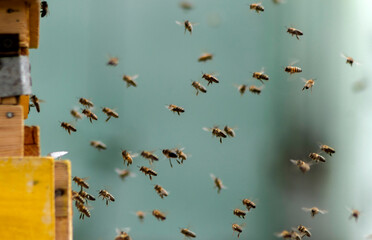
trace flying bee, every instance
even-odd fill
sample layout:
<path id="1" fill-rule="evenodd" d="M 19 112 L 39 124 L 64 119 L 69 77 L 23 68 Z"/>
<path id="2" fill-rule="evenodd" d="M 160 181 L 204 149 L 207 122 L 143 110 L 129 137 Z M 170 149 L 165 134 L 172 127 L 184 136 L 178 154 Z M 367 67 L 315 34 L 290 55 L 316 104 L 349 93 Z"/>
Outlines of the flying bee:
<path id="1" fill-rule="evenodd" d="M 81 203 L 77 202 L 75 202 L 76 207 L 80 213 L 79 219 L 85 220 L 84 219 L 85 215 L 86 217 L 90 217 L 91 215 L 89 210 L 88 207 Z"/>
<path id="2" fill-rule="evenodd" d="M 350 219 L 354 218 L 356 222 L 357 222 L 361 212 L 355 209 L 349 209 L 347 208 L 350 213 L 351 213 L 349 219 Z"/>
<path id="3" fill-rule="evenodd" d="M 83 106 L 87 108 L 91 108 L 95 106 L 94 105 L 93 102 L 89 100 L 84 98 L 80 98 L 79 101 L 79 103 L 83 105 Z"/>
<path id="4" fill-rule="evenodd" d="M 179 149 L 177 148 L 176 147 L 175 151 L 178 156 L 178 159 L 182 160 L 181 161 L 180 163 L 177 159 L 177 161 L 179 164 L 183 164 L 183 161 L 187 160 L 188 156 L 187 154 L 183 152 L 184 148 Z"/>
<path id="5" fill-rule="evenodd" d="M 94 120 L 98 120 L 97 114 L 96 116 L 91 110 L 87 109 L 83 109 L 82 112 L 89 120 L 92 124 L 92 119 Z"/>
<path id="6" fill-rule="evenodd" d="M 193 6 L 190 2 L 186 1 L 182 1 L 182 3 L 181 1 L 179 5 L 182 9 L 186 10 L 190 10 L 194 7 Z"/>
<path id="7" fill-rule="evenodd" d="M 114 240 L 129 240 L 133 239 L 129 236 L 128 232 L 130 231 L 130 228 L 126 228 L 124 229 L 116 229 L 116 231 L 117 235 Z"/>
<path id="8" fill-rule="evenodd" d="M 264 11 L 264 7 L 260 4 L 262 3 L 252 3 L 254 4 L 250 4 L 250 9 L 253 10 L 254 10 L 258 13 L 262 12 Z"/>
<path id="9" fill-rule="evenodd" d="M 159 160 L 157 156 L 154 154 L 152 153 L 155 151 L 145 151 L 145 150 L 141 152 L 141 156 L 146 159 L 149 160 L 149 161 L 151 165 L 153 161 L 157 161 Z"/>
<path id="10" fill-rule="evenodd" d="M 281 0 L 273 0 L 273 3 L 278 4 L 280 4 L 284 2 Z"/>
<path id="11" fill-rule="evenodd" d="M 238 90 L 241 95 L 243 95 L 244 94 L 248 87 L 247 85 L 243 84 L 241 85 L 234 85 Z"/>
<path id="12" fill-rule="evenodd" d="M 178 158 L 178 154 L 174 151 L 169 149 L 163 149 L 162 152 L 167 159 L 168 157 L 169 162 L 171 167 L 173 167 L 171 160 L 173 157 L 173 159 L 177 159 Z"/>
<path id="13" fill-rule="evenodd" d="M 303 70 L 299 67 L 295 66 L 292 65 L 296 63 L 295 62 L 292 63 L 288 66 L 285 67 L 284 71 L 290 73 L 290 75 L 294 74 L 295 73 L 301 73 L 302 71 Z"/>
<path id="14" fill-rule="evenodd" d="M 119 58 L 115 57 L 110 57 L 107 63 L 107 65 L 112 66 L 117 66 L 119 62 Z"/>
<path id="15" fill-rule="evenodd" d="M 309 154 L 309 158 L 310 158 L 316 162 L 316 163 L 321 162 L 326 162 L 326 159 L 322 156 L 316 153 L 311 153 Z"/>
<path id="16" fill-rule="evenodd" d="M 243 227 L 235 223 L 233 224 L 232 225 L 233 233 L 236 232 L 238 232 L 238 237 L 239 239 L 241 232 L 242 234 L 243 228 Z"/>
<path id="17" fill-rule="evenodd" d="M 77 131 L 75 127 L 69 123 L 65 122 L 61 122 L 61 127 L 63 128 L 67 131 L 68 131 L 69 134 L 71 134 L 71 130 L 73 132 L 76 132 Z"/>
<path id="18" fill-rule="evenodd" d="M 233 210 L 233 214 L 239 217 L 239 218 L 243 218 L 244 219 L 247 213 L 248 212 L 237 208 Z"/>
<path id="19" fill-rule="evenodd" d="M 135 213 L 135 214 L 138 218 L 140 221 L 140 222 L 144 222 L 143 221 L 145 217 L 146 213 L 142 211 L 138 211 L 136 212 Z"/>
<path id="20" fill-rule="evenodd" d="M 152 215 L 158 220 L 159 220 L 163 221 L 166 220 L 166 216 L 165 213 L 164 213 L 159 210 L 156 209 L 152 211 Z"/>
<path id="21" fill-rule="evenodd" d="M 299 225 L 297 228 L 297 230 L 305 236 L 310 237 L 311 237 L 311 233 L 310 233 L 309 229 L 302 225 Z"/>
<path id="22" fill-rule="evenodd" d="M 299 41 L 299 36 L 302 36 L 303 34 L 303 32 L 297 29 L 290 27 L 288 27 L 287 30 L 287 32 L 293 36 L 294 36 L 294 34 Z"/>
<path id="23" fill-rule="evenodd" d="M 186 31 L 189 31 L 191 36 L 193 30 L 193 26 L 197 25 L 195 24 L 197 23 L 193 23 L 188 20 L 183 21 L 185 22 L 176 21 L 176 25 L 177 24 L 181 26 L 184 26 L 185 30 L 184 33 L 186 33 Z"/>
<path id="24" fill-rule="evenodd" d="M 81 195 L 80 197 L 79 193 L 73 190 L 71 190 L 72 198 L 72 200 L 80 202 L 82 204 L 86 203 L 85 202 L 85 200 Z"/>
<path id="25" fill-rule="evenodd" d="M 70 114 L 76 119 L 74 120 L 79 120 L 83 118 L 83 117 L 77 110 L 73 109 L 70 111 Z"/>
<path id="26" fill-rule="evenodd" d="M 47 1 L 42 1 L 41 4 L 41 12 L 40 10 L 41 16 L 42 18 L 49 14 L 49 10 Z"/>
<path id="27" fill-rule="evenodd" d="M 84 188 L 89 189 L 89 186 L 87 182 L 85 181 L 89 178 L 80 178 L 76 176 L 73 179 L 73 180 L 77 185 L 81 187 L 81 191 Z"/>
<path id="28" fill-rule="evenodd" d="M 342 56 L 345 60 L 346 58 L 346 62 L 348 65 L 349 63 L 351 67 L 354 63 L 358 64 L 360 63 L 356 62 L 352 57 L 345 56 L 342 52 L 341 54 L 341 58 Z"/>
<path id="29" fill-rule="evenodd" d="M 147 167 L 143 166 L 141 166 L 139 170 L 145 174 L 146 175 L 144 176 L 149 175 L 150 180 L 152 180 L 152 176 L 157 176 L 157 172 L 156 172 L 153 170 Z"/>
<path id="30" fill-rule="evenodd" d="M 87 201 L 90 200 L 90 201 L 94 201 L 96 200 L 94 196 L 93 196 L 81 189 L 78 194 Z"/>
<path id="31" fill-rule="evenodd" d="M 188 229 L 186 228 L 181 228 L 181 232 L 180 230 L 181 234 L 182 234 L 186 237 L 184 238 L 195 238 L 196 236 L 196 234 Z"/>
<path id="32" fill-rule="evenodd" d="M 305 173 L 311 170 L 310 169 L 311 164 L 309 163 L 307 163 L 301 160 L 296 160 L 290 159 L 290 160 L 293 164 L 297 166 L 302 173 Z"/>
<path id="33" fill-rule="evenodd" d="M 112 194 L 111 194 L 106 190 L 100 190 L 99 193 L 99 197 L 102 197 L 102 200 L 106 200 L 106 205 L 108 205 L 109 201 L 110 201 L 114 202 L 115 200 L 115 199 Z"/>
<path id="34" fill-rule="evenodd" d="M 127 177 L 135 177 L 136 175 L 129 170 L 127 169 L 120 169 L 116 168 L 115 171 L 121 179 L 122 180 L 124 181 Z"/>
<path id="35" fill-rule="evenodd" d="M 216 76 L 215 76 L 211 74 L 209 74 L 203 73 L 202 78 L 206 80 L 207 81 L 208 81 L 207 87 L 208 86 L 211 84 L 215 83 L 219 83 L 219 81 Z"/>
<path id="36" fill-rule="evenodd" d="M 245 207 L 246 205 L 246 207 L 249 212 L 252 208 L 256 208 L 256 204 L 252 201 L 249 199 L 243 199 L 242 202 Z"/>
<path id="37" fill-rule="evenodd" d="M 224 128 L 224 132 L 230 137 L 235 137 L 235 133 L 234 129 L 236 128 L 232 128 L 226 125 Z"/>
<path id="38" fill-rule="evenodd" d="M 322 145 L 319 146 L 321 151 L 325 152 L 325 153 L 330 155 L 331 156 L 335 153 L 335 149 L 332 148 L 327 145 L 320 144 Z"/>
<path id="39" fill-rule="evenodd" d="M 118 118 L 119 118 L 118 112 L 117 114 L 114 110 L 113 110 L 109 108 L 105 107 L 101 109 L 103 110 L 102 111 L 109 117 L 106 119 L 106 123 L 111 117 Z"/>
<path id="40" fill-rule="evenodd" d="M 135 79 L 137 79 L 139 75 L 130 76 L 128 75 L 123 75 L 123 79 L 126 83 L 127 88 L 128 87 L 132 86 L 137 87 L 137 82 L 136 84 Z"/>
<path id="41" fill-rule="evenodd" d="M 258 80 L 263 84 L 264 84 L 263 80 L 267 81 L 269 80 L 269 76 L 268 75 L 264 73 L 264 68 L 262 68 L 260 72 L 253 72 L 252 77 Z"/>
<path id="42" fill-rule="evenodd" d="M 217 193 L 221 193 L 219 192 L 223 189 L 227 189 L 226 188 L 223 184 L 221 179 L 216 177 L 214 174 L 210 174 L 210 176 L 212 179 L 216 188 L 217 188 Z"/>
<path id="43" fill-rule="evenodd" d="M 30 101 L 33 103 L 29 105 L 32 106 L 34 106 L 39 114 L 40 110 L 40 103 L 44 102 L 44 101 L 39 99 L 36 95 L 31 95 L 30 97 Z"/>
<path id="44" fill-rule="evenodd" d="M 197 92 L 196 93 L 197 97 L 199 93 L 199 91 L 203 93 L 206 93 L 207 91 L 205 87 L 198 82 L 197 81 L 193 81 L 191 85 L 195 88 Z"/>
<path id="45" fill-rule="evenodd" d="M 168 196 L 169 194 L 163 187 L 157 184 L 157 185 L 154 186 L 155 191 L 157 192 L 159 196 L 163 199 L 163 198 Z"/>
<path id="46" fill-rule="evenodd" d="M 312 217 L 313 217 L 319 213 L 321 214 L 325 214 L 328 212 L 325 210 L 321 210 L 318 208 L 317 207 L 307 208 L 306 209 L 305 207 L 301 209 L 306 212 L 310 212 Z"/>
<path id="47" fill-rule="evenodd" d="M 139 155 L 137 154 L 133 154 L 128 151 L 124 150 L 122 150 L 121 155 L 122 153 L 122 157 L 124 161 L 124 166 L 127 161 L 127 166 L 131 165 L 133 162 L 133 158 L 137 157 Z"/>
<path id="48" fill-rule="evenodd" d="M 254 94 L 260 95 L 260 94 L 262 90 L 263 86 L 261 87 L 259 87 L 252 85 L 249 87 L 249 91 Z"/>
<path id="49" fill-rule="evenodd" d="M 312 87 L 314 86 L 315 82 L 314 80 L 316 79 L 312 79 L 306 80 L 305 78 L 301 78 L 305 84 L 303 88 L 302 87 L 302 91 L 306 89 L 309 89 L 310 87 L 312 93 Z"/>
<path id="50" fill-rule="evenodd" d="M 302 236 L 298 233 L 294 231 L 291 231 L 291 239 L 297 240 L 301 240 L 302 238 Z"/>
<path id="51" fill-rule="evenodd" d="M 214 136 L 220 139 L 220 143 L 222 143 L 222 138 L 226 138 L 227 136 L 225 132 L 218 128 L 218 126 L 214 126 L 214 127 L 210 129 L 211 128 L 208 128 L 204 127 L 203 129 L 204 131 L 208 131 L 212 132 L 212 136 Z"/>
<path id="52" fill-rule="evenodd" d="M 283 232 L 277 233 L 275 234 L 276 236 L 284 239 L 291 239 L 292 237 L 292 232 L 294 231 L 290 232 L 286 230 L 281 231 Z"/>
<path id="53" fill-rule="evenodd" d="M 91 146 L 99 150 L 99 151 L 102 150 L 106 150 L 107 148 L 107 147 L 103 142 L 99 141 L 91 141 L 90 144 Z"/>
<path id="54" fill-rule="evenodd" d="M 184 113 L 185 112 L 184 108 L 171 104 L 170 105 L 166 105 L 165 107 L 174 113 L 178 113 L 176 114 L 180 115 L 180 113 Z"/>
<path id="55" fill-rule="evenodd" d="M 205 62 L 209 60 L 212 60 L 213 58 L 213 54 L 208 53 L 204 53 L 198 58 L 198 62 Z"/>

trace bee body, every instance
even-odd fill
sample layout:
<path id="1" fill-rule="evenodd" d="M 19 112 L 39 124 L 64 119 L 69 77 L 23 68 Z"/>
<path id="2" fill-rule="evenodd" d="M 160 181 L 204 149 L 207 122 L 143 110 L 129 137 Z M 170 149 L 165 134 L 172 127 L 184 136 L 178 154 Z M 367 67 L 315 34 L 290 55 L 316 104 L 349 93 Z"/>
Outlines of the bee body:
<path id="1" fill-rule="evenodd" d="M 105 107 L 101 109 L 103 110 L 102 111 L 109 117 L 106 119 L 106 123 L 111 117 L 118 118 L 119 118 L 118 112 L 117 114 L 114 110 L 113 110 L 109 108 Z"/>
<path id="2" fill-rule="evenodd" d="M 133 158 L 137 156 L 137 154 L 131 154 L 129 151 L 123 150 L 121 154 L 122 154 L 122 157 L 124 161 L 124 165 L 127 161 L 127 166 L 131 165 L 133 162 Z"/>
<path id="3" fill-rule="evenodd" d="M 309 156 L 311 159 L 318 163 L 319 162 L 326 162 L 326 159 L 322 156 L 316 153 L 310 153 Z"/>
<path id="4" fill-rule="evenodd" d="M 295 160 L 291 159 L 290 161 L 299 168 L 300 171 L 304 173 L 308 172 L 310 169 L 310 164 L 305 162 L 301 160 Z"/>
<path id="5" fill-rule="evenodd" d="M 192 84 L 192 85 L 196 90 L 197 91 L 196 94 L 197 96 L 199 93 L 199 91 L 203 93 L 206 93 L 207 91 L 205 87 L 198 82 L 197 81 L 193 81 Z"/>
<path id="6" fill-rule="evenodd" d="M 159 185 L 155 185 L 154 188 L 155 190 L 162 199 L 165 197 L 167 197 L 169 193 L 162 187 Z"/>
<path id="7" fill-rule="evenodd" d="M 302 36 L 303 34 L 303 32 L 297 29 L 290 27 L 291 28 L 287 28 L 287 32 L 293 36 L 297 36 L 296 37 L 299 41 L 299 36 Z"/>
<path id="8" fill-rule="evenodd" d="M 242 234 L 243 228 L 241 226 L 235 223 L 233 225 L 232 223 L 232 228 L 234 232 L 238 232 L 238 237 L 239 239 L 241 232 Z"/>
<path id="9" fill-rule="evenodd" d="M 310 232 L 305 226 L 301 225 L 300 224 L 297 228 L 300 233 L 304 234 L 304 236 L 311 237 L 311 233 Z"/>
<path id="10" fill-rule="evenodd" d="M 312 90 L 313 85 L 314 87 L 315 81 L 312 79 L 308 79 L 310 80 L 306 80 L 304 87 L 303 86 L 302 91 L 306 89 L 310 89 L 309 88 Z"/>
<path id="11" fill-rule="evenodd" d="M 107 65 L 112 66 L 117 66 L 119 62 L 119 58 L 115 57 L 110 57 L 107 63 Z"/>
<path id="12" fill-rule="evenodd" d="M 159 160 L 157 156 L 154 154 L 152 153 L 154 152 L 146 151 L 142 151 L 141 154 L 142 157 L 150 161 L 150 163 L 151 165 L 153 161 L 157 161 Z"/>
<path id="13" fill-rule="evenodd" d="M 196 234 L 188 229 L 186 228 L 181 228 L 181 231 L 180 232 L 187 238 L 195 238 L 196 236 Z"/>
<path id="14" fill-rule="evenodd" d="M 49 12 L 48 4 L 47 1 L 42 1 L 41 4 L 41 12 L 40 10 L 41 16 L 42 18 L 46 16 Z"/>
<path id="15" fill-rule="evenodd" d="M 254 10 L 258 13 L 262 12 L 264 11 L 264 7 L 259 3 L 252 3 L 254 4 L 250 4 L 250 9 L 253 10 Z"/>
<path id="16" fill-rule="evenodd" d="M 85 220 L 84 219 L 85 215 L 86 217 L 90 217 L 91 215 L 89 210 L 88 207 L 85 206 L 85 205 L 78 202 L 75 203 L 77 204 L 75 204 L 77 208 L 80 213 L 79 219 Z"/>
<path id="17" fill-rule="evenodd" d="M 239 218 L 243 218 L 244 219 L 246 215 L 247 212 L 243 210 L 237 208 L 233 210 L 233 214 L 239 217 Z"/>
<path id="18" fill-rule="evenodd" d="M 106 150 L 107 148 L 107 147 L 103 142 L 99 141 L 91 141 L 90 144 L 92 146 L 100 151 L 101 150 Z"/>
<path id="19" fill-rule="evenodd" d="M 86 192 L 82 190 L 80 190 L 80 192 L 78 194 L 87 201 L 90 200 L 90 201 L 94 201 L 96 200 L 95 197 Z"/>
<path id="20" fill-rule="evenodd" d="M 171 160 L 173 157 L 173 159 L 177 159 L 178 157 L 178 156 L 177 152 L 169 149 L 163 149 L 162 152 L 167 159 L 168 157 L 169 162 L 171 167 L 173 167 Z"/>
<path id="21" fill-rule="evenodd" d="M 73 179 L 74 182 L 83 189 L 84 188 L 89 189 L 89 186 L 87 182 L 86 181 L 87 178 L 80 178 L 76 176 Z"/>
<path id="22" fill-rule="evenodd" d="M 80 98 L 79 101 L 79 103 L 83 105 L 83 106 L 87 108 L 91 108 L 95 106 L 94 105 L 93 102 L 89 100 L 84 98 Z"/>
<path id="23" fill-rule="evenodd" d="M 291 74 L 297 73 L 301 73 L 302 71 L 303 70 L 299 67 L 293 66 L 288 66 L 286 67 L 285 68 L 285 72 L 287 72 Z"/>
<path id="24" fill-rule="evenodd" d="M 159 210 L 156 209 L 152 211 L 152 215 L 158 220 L 164 221 L 165 219 L 166 221 L 166 215 L 162 212 Z"/>
<path id="25" fill-rule="evenodd" d="M 178 114 L 179 115 L 181 114 L 179 113 L 184 113 L 185 111 L 185 109 L 181 107 L 171 104 L 165 107 L 167 108 L 171 111 Z"/>
<path id="26" fill-rule="evenodd" d="M 235 133 L 234 129 L 226 125 L 224 128 L 224 132 L 230 137 L 235 137 Z"/>
<path id="27" fill-rule="evenodd" d="M 94 114 L 91 110 L 87 109 L 83 109 L 82 112 L 89 120 L 92 124 L 92 119 L 97 121 L 98 119 L 97 115 Z"/>
<path id="28" fill-rule="evenodd" d="M 70 135 L 72 130 L 73 133 L 74 132 L 76 132 L 77 131 L 75 127 L 70 124 L 66 122 L 62 122 L 61 125 L 61 127 L 65 129 Z"/>
<path id="29" fill-rule="evenodd" d="M 157 172 L 156 172 L 153 170 L 147 167 L 143 166 L 138 169 L 146 175 L 149 175 L 150 180 L 152 180 L 152 176 L 157 176 Z"/>
<path id="30" fill-rule="evenodd" d="M 83 117 L 77 110 L 73 109 L 70 111 L 70 114 L 76 119 L 74 120 L 79 120 L 83 118 Z"/>
<path id="31" fill-rule="evenodd" d="M 246 205 L 246 207 L 249 212 L 252 208 L 256 208 L 256 204 L 252 201 L 248 199 L 243 199 L 242 202 L 245 207 Z"/>
<path id="32" fill-rule="evenodd" d="M 102 197 L 102 200 L 106 200 L 106 205 L 108 205 L 109 201 L 114 202 L 115 200 L 115 199 L 112 194 L 111 195 L 108 191 L 104 190 L 100 190 L 99 193 L 99 197 Z"/>
<path id="33" fill-rule="evenodd" d="M 335 153 L 335 149 L 332 148 L 327 145 L 320 145 L 320 150 L 331 156 Z"/>
<path id="34" fill-rule="evenodd" d="M 135 80 L 138 76 L 138 75 L 131 76 L 127 75 L 125 75 L 124 74 L 123 79 L 126 83 L 127 87 L 134 86 L 132 87 L 137 87 L 137 84 Z"/>
<path id="35" fill-rule="evenodd" d="M 253 85 L 249 87 L 249 91 L 253 93 L 254 94 L 260 95 L 261 91 L 262 91 L 261 88 L 257 87 Z"/>
<path id="36" fill-rule="evenodd" d="M 207 82 L 208 80 L 208 82 L 207 86 L 214 83 L 219 83 L 219 81 L 216 77 L 211 74 L 205 74 L 205 72 L 202 76 L 202 78 L 206 80 Z"/>
<path id="37" fill-rule="evenodd" d="M 213 58 L 213 54 L 207 53 L 202 54 L 198 59 L 198 62 L 205 62 L 209 60 L 212 60 Z"/>

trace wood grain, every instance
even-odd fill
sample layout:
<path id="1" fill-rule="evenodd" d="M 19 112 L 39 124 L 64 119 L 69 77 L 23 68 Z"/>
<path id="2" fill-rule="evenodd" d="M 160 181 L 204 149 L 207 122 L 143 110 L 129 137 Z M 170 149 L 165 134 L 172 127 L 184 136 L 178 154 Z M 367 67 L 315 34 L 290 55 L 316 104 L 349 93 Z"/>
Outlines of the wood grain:
<path id="1" fill-rule="evenodd" d="M 40 135 L 39 131 L 40 131 L 38 126 L 24 126 L 24 156 L 40 156 Z"/>
<path id="2" fill-rule="evenodd" d="M 0 157 L 5 156 L 23 156 L 24 150 L 24 135 L 23 114 L 23 110 L 22 106 L 18 105 L 0 105 Z M 7 114 L 13 114 L 13 117 L 9 118 L 8 119 Z"/>

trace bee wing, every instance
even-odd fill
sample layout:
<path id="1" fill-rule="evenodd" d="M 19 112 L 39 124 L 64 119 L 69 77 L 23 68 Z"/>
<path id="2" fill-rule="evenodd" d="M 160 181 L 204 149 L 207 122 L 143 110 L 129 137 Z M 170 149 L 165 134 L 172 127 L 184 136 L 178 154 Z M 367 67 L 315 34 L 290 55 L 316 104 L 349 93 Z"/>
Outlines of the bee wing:
<path id="1" fill-rule="evenodd" d="M 118 168 L 115 168 L 115 172 L 120 175 L 122 172 L 122 170 Z"/>
<path id="2" fill-rule="evenodd" d="M 117 228 L 116 229 L 116 233 L 119 234 L 123 231 L 124 232 L 128 233 L 131 229 L 128 227 L 124 228 L 121 229 Z"/>
<path id="3" fill-rule="evenodd" d="M 170 110 L 173 109 L 169 106 L 171 105 L 165 105 L 165 109 L 166 108 Z"/>
<path id="4" fill-rule="evenodd" d="M 306 212 L 309 212 L 313 210 L 311 208 L 307 208 L 303 207 L 302 210 Z"/>
<path id="5" fill-rule="evenodd" d="M 296 60 L 292 61 L 289 65 L 289 66 L 293 66 L 295 64 L 299 62 L 299 60 Z"/>
<path id="6" fill-rule="evenodd" d="M 306 83 L 308 80 L 302 77 L 301 76 L 301 80 Z"/>
<path id="7" fill-rule="evenodd" d="M 210 177 L 214 180 L 216 179 L 216 176 L 212 173 L 210 173 Z"/>
<path id="8" fill-rule="evenodd" d="M 196 26 L 200 24 L 199 23 L 191 22 L 190 22 L 192 26 Z"/>
<path id="9" fill-rule="evenodd" d="M 211 128 L 203 127 L 202 129 L 205 131 L 209 132 L 213 130 Z"/>
<path id="10" fill-rule="evenodd" d="M 47 157 L 48 156 L 55 158 L 59 158 L 69 153 L 66 151 L 56 151 L 58 152 L 54 152 L 48 153 Z"/>
<path id="11" fill-rule="evenodd" d="M 348 58 L 344 53 L 340 53 L 340 56 L 343 58 L 347 59 Z"/>
<path id="12" fill-rule="evenodd" d="M 364 238 L 367 239 L 372 239 L 372 234 L 367 234 L 369 235 L 365 235 Z"/>
<path id="13" fill-rule="evenodd" d="M 264 67 L 262 67 L 260 73 L 264 73 Z M 259 4 L 260 4 L 260 3 L 259 2 Z"/>
<path id="14" fill-rule="evenodd" d="M 132 80 L 134 80 L 138 78 L 140 76 L 137 74 L 133 76 L 132 75 Z"/>
<path id="15" fill-rule="evenodd" d="M 224 185 L 222 185 L 221 188 L 223 189 L 227 189 L 229 188 Z"/>
<path id="16" fill-rule="evenodd" d="M 326 210 L 319 210 L 319 213 L 324 214 L 328 213 L 328 211 Z"/>
<path id="17" fill-rule="evenodd" d="M 291 159 L 290 158 L 290 162 L 291 162 L 295 165 L 297 165 L 297 160 Z"/>
<path id="18" fill-rule="evenodd" d="M 138 156 L 140 154 L 136 153 L 131 153 L 131 157 L 134 158 Z"/>
<path id="19" fill-rule="evenodd" d="M 184 24 L 184 22 L 176 21 L 175 20 L 176 24 L 177 24 L 181 26 L 185 25 Z"/>

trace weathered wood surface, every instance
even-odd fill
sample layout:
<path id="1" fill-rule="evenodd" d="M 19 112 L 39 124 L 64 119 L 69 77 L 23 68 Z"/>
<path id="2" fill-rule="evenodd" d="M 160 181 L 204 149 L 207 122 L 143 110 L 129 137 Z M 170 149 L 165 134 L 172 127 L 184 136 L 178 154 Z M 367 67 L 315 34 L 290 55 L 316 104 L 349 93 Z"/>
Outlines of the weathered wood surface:
<path id="1" fill-rule="evenodd" d="M 0 157 L 5 156 L 19 156 L 17 157 L 23 156 L 24 152 L 24 136 L 23 113 L 23 107 L 19 105 L 0 105 Z"/>

